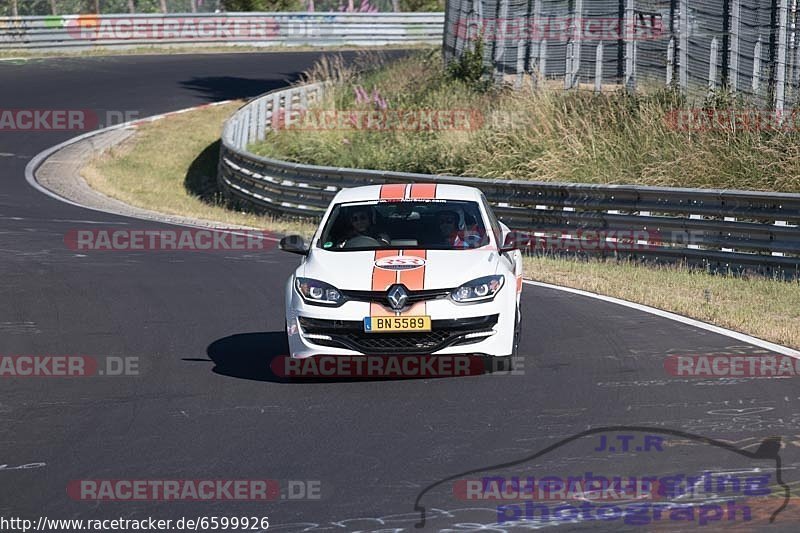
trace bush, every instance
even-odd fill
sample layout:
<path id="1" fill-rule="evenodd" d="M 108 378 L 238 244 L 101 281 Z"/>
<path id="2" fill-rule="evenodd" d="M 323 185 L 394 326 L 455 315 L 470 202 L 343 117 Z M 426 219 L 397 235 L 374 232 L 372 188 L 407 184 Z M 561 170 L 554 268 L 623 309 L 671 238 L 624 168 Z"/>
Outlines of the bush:
<path id="1" fill-rule="evenodd" d="M 480 92 L 486 91 L 491 87 L 492 83 L 489 77 L 489 68 L 485 65 L 483 60 L 484 54 L 484 39 L 480 36 L 473 41 L 473 47 L 465 47 L 460 57 L 453 59 L 449 64 L 447 68 L 448 77 L 453 80 L 457 80 Z"/>

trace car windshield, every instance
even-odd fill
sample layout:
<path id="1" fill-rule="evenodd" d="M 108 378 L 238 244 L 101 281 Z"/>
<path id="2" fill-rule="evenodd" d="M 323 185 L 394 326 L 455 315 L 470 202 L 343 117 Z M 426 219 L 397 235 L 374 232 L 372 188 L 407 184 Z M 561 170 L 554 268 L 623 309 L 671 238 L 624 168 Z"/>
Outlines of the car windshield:
<path id="1" fill-rule="evenodd" d="M 477 202 L 440 200 L 430 201 L 411 200 L 407 201 L 381 201 L 338 204 L 334 207 L 318 242 L 318 247 L 333 251 L 348 250 L 370 250 L 384 248 L 416 248 L 453 250 L 477 248 L 488 244 L 489 240 Z"/>

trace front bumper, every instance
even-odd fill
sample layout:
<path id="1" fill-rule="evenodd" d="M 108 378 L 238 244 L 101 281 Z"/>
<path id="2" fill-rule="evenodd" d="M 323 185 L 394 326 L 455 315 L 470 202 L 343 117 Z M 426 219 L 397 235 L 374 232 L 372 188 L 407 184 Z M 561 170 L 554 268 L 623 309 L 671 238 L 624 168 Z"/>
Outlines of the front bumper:
<path id="1" fill-rule="evenodd" d="M 506 356 L 512 354 L 517 301 L 515 291 L 502 290 L 493 301 L 468 305 L 457 305 L 443 298 L 427 302 L 426 314 L 432 317 L 431 332 L 381 333 L 365 333 L 363 327 L 363 318 L 370 315 L 370 304 L 362 302 L 348 302 L 338 308 L 328 308 L 307 304 L 292 290 L 287 290 L 287 331 L 291 358 L 304 358 L 317 355 L 440 355 L 477 354 L 493 356 Z"/>
<path id="2" fill-rule="evenodd" d="M 496 334 L 494 328 L 497 324 L 498 314 L 490 316 L 456 319 L 432 320 L 431 332 L 375 333 L 365 333 L 362 321 L 346 321 L 297 317 L 301 335 L 310 340 L 318 346 L 341 348 L 368 355 L 405 354 L 431 354 L 453 346 L 463 346 L 478 343 L 487 338 Z"/>

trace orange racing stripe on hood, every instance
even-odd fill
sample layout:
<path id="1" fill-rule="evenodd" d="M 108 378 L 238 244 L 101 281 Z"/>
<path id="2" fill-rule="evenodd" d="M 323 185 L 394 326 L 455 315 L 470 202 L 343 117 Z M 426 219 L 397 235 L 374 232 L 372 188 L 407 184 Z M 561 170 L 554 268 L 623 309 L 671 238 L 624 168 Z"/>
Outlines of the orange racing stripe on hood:
<path id="1" fill-rule="evenodd" d="M 403 200 L 405 195 L 406 185 L 404 184 L 385 184 L 381 185 L 380 194 L 380 200 Z"/>
<path id="2" fill-rule="evenodd" d="M 371 290 L 376 291 L 385 291 L 391 285 L 397 282 L 397 272 L 389 270 L 381 269 L 373 265 L 372 282 Z M 370 316 L 393 316 L 395 313 L 380 304 L 372 302 L 370 305 Z M 376 250 L 374 256 L 374 261 L 387 257 L 398 255 L 400 251 L 394 250 Z"/>
<path id="3" fill-rule="evenodd" d="M 423 183 L 421 184 L 414 184 L 411 186 L 410 199 L 436 199 L 436 192 L 437 184 Z"/>
<path id="4" fill-rule="evenodd" d="M 413 291 L 425 289 L 425 266 L 405 271 L 400 271 L 399 282 L 405 285 L 407 289 Z M 401 316 L 421 316 L 426 314 L 426 302 L 417 302 L 408 309 L 401 313 Z M 427 255 L 427 250 L 407 250 L 402 252 L 403 255 L 417 257 L 425 260 Z"/>

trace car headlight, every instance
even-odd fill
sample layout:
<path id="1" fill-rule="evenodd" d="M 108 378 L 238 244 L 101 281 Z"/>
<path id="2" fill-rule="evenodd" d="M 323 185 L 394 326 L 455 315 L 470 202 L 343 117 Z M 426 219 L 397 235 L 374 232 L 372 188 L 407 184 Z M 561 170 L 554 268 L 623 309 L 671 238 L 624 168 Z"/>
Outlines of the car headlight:
<path id="1" fill-rule="evenodd" d="M 469 303 L 487 301 L 492 300 L 502 287 L 504 283 L 504 277 L 501 275 L 494 275 L 479 278 L 466 283 L 455 289 L 451 293 L 452 300 L 458 303 Z"/>
<path id="2" fill-rule="evenodd" d="M 329 284 L 321 281 L 308 278 L 302 278 L 298 277 L 295 281 L 295 286 L 297 291 L 306 303 L 318 305 L 338 306 L 344 303 L 345 299 L 338 289 Z"/>

